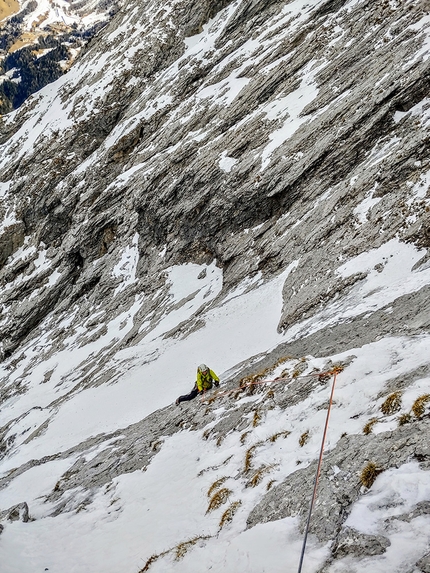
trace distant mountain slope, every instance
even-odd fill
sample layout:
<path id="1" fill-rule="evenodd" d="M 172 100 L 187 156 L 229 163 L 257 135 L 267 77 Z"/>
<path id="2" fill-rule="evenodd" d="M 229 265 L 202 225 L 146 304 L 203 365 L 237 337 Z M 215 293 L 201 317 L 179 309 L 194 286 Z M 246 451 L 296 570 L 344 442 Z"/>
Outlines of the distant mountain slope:
<path id="1" fill-rule="evenodd" d="M 70 66 L 83 47 L 112 16 L 117 8 L 118 2 L 114 0 L 103 1 L 55 2 L 48 0 L 31 0 L 19 3 L 3 2 L 0 6 L 0 114 L 6 113 L 20 106 L 27 97 L 62 75 Z"/>

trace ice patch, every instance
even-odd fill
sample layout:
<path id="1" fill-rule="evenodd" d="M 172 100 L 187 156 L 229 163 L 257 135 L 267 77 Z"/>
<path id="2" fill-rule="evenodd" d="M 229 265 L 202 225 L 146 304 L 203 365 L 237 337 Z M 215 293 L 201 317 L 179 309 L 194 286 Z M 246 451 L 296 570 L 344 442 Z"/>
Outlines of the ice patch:
<path id="1" fill-rule="evenodd" d="M 234 158 L 227 156 L 227 152 L 223 152 L 223 153 L 219 161 L 219 167 L 228 174 L 231 171 L 235 164 L 237 164 L 238 160 Z"/>

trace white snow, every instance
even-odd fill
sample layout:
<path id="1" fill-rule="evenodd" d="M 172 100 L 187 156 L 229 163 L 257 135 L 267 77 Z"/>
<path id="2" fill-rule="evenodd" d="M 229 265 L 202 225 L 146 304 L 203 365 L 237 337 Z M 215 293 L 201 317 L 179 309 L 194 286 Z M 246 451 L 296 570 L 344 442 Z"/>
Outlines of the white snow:
<path id="1" fill-rule="evenodd" d="M 287 330 L 286 335 L 290 337 L 297 338 L 317 331 L 328 325 L 368 312 L 373 312 L 393 302 L 399 297 L 419 290 L 428 284 L 430 280 L 430 269 L 425 266 L 412 270 L 414 265 L 424 257 L 427 252 L 423 249 L 419 250 L 412 244 L 407 244 L 396 239 L 392 239 L 380 247 L 361 254 L 338 267 L 337 272 L 340 278 L 346 278 L 358 273 L 366 273 L 366 278 L 358 281 L 346 295 L 339 301 L 332 302 L 323 310 L 310 319 L 306 319 Z"/>
<path id="2" fill-rule="evenodd" d="M 228 174 L 231 171 L 235 164 L 237 164 L 238 160 L 234 158 L 228 156 L 226 152 L 223 152 L 219 161 L 219 167 Z"/>
<path id="3" fill-rule="evenodd" d="M 296 90 L 274 103 L 267 104 L 263 109 L 269 119 L 284 119 L 282 126 L 270 134 L 269 138 L 271 141 L 264 149 L 262 153 L 262 163 L 261 170 L 264 170 L 269 164 L 272 153 L 295 133 L 303 123 L 310 118 L 301 115 L 305 107 L 315 99 L 318 94 L 318 90 L 314 79 L 319 67 L 316 66 L 316 62 L 313 61 L 308 64 L 304 70 L 301 85 Z"/>
<path id="4" fill-rule="evenodd" d="M 357 217 L 360 224 L 366 223 L 368 219 L 368 214 L 371 209 L 381 201 L 381 197 L 373 198 L 373 196 L 378 186 L 377 182 L 374 187 L 368 192 L 362 202 L 356 206 L 357 207 L 353 210 L 353 214 Z"/>
<path id="5" fill-rule="evenodd" d="M 128 286 L 136 282 L 136 271 L 139 258 L 138 245 L 139 234 L 135 233 L 132 240 L 132 245 L 126 248 L 122 254 L 120 260 L 113 269 L 112 273 L 114 277 L 123 279 L 121 283 L 115 290 L 114 297 Z"/>
<path id="6" fill-rule="evenodd" d="M 43 503 L 43 496 L 50 492 L 57 477 L 74 462 L 75 458 L 53 462 L 28 470 L 2 492 L 0 501 L 4 507 L 26 500 L 36 521 L 25 524 L 18 522 L 8 524 L 3 534 L 0 555 L 4 573 L 32 573 L 40 568 L 56 571 L 94 571 L 101 562 L 106 573 L 134 571 L 143 565 L 152 554 L 167 552 L 150 567 L 154 571 L 188 572 L 211 571 L 236 571 L 242 562 L 250 572 L 295 570 L 303 541 L 297 530 L 297 518 L 288 518 L 245 530 L 246 517 L 270 479 L 281 480 L 297 468 L 296 459 L 307 465 L 317 455 L 325 413 L 320 407 L 327 399 L 330 388 L 325 385 L 302 403 L 283 410 L 273 410 L 250 434 L 247 445 L 261 443 L 255 454 L 255 468 L 265 463 L 270 470 L 257 488 L 246 488 L 243 478 L 235 479 L 243 464 L 244 448 L 240 444 L 240 432 L 231 432 L 219 449 L 213 441 L 202 440 L 201 432 L 184 431 L 167 438 L 160 437 L 163 445 L 146 470 L 119 476 L 109 485 L 100 489 L 92 503 L 83 510 L 77 511 L 86 493 L 76 489 L 69 493 L 72 512 L 49 518 L 53 505 Z M 423 351 L 430 340 L 390 338 L 332 357 L 338 361 L 355 354 L 355 360 L 338 378 L 327 449 L 333 447 L 346 428 L 349 433 L 360 432 L 367 415 L 372 414 L 372 397 L 383 388 L 388 377 L 399 376 L 428 359 Z M 413 462 L 381 475 L 369 494 L 356 503 L 347 524 L 367 533 L 377 532 L 387 517 L 410 511 L 418 501 L 429 499 L 430 477 Z M 227 504 L 207 515 L 207 491 L 213 482 L 224 475 L 231 476 L 223 485 L 232 491 Z M 308 543 L 304 571 L 314 573 L 328 555 L 328 548 L 320 544 L 311 536 Z M 418 544 L 412 551 L 405 532 L 397 528 L 393 535 L 393 547 L 397 535 L 407 551 L 420 554 L 429 535 L 421 520 L 417 525 Z M 233 521 L 219 532 L 218 523 L 228 504 L 236 501 L 242 502 Z M 197 536 L 208 536 L 192 545 L 182 560 L 175 560 L 175 547 Z M 112 403 L 112 414 L 123 417 L 116 398 L 100 392 L 99 403 Z M 298 437 L 306 430 L 310 431 L 310 440 L 302 449 L 297 447 Z M 268 438 L 276 432 L 290 430 L 290 435 L 272 443 Z M 397 551 L 393 557 L 389 550 L 383 562 L 394 567 L 399 560 Z M 323 366 L 324 360 L 309 358 L 309 369 Z M 279 367 L 277 371 L 294 363 L 291 359 Z M 24 543 L 25 553 L 15 550 Z M 260 396 L 248 398 L 258 403 Z M 351 420 L 358 412 L 361 417 Z M 396 367 L 392 369 L 394 355 Z"/>

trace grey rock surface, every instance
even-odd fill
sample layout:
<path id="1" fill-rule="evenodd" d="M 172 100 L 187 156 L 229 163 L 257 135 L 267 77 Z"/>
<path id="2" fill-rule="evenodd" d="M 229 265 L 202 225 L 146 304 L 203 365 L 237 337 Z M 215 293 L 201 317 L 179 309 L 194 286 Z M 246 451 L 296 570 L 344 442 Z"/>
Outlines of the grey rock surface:
<path id="1" fill-rule="evenodd" d="M 26 502 L 21 503 L 16 505 L 4 511 L 0 512 L 0 521 L 7 520 L 11 522 L 16 521 L 21 521 L 25 523 L 29 521 L 30 516 L 29 515 L 29 510 L 28 506 Z"/>
<path id="2" fill-rule="evenodd" d="M 421 572 L 425 573 L 429 573 L 430 571 L 430 553 L 428 553 L 422 557 L 416 564 L 416 565 Z"/>
<path id="3" fill-rule="evenodd" d="M 362 557 L 372 555 L 379 555 L 385 552 L 391 543 L 388 539 L 382 536 L 375 536 L 361 533 L 349 527 L 345 527 L 341 531 L 337 539 L 336 549 L 334 551 L 335 556 L 341 558 L 351 554 L 355 557 Z"/>

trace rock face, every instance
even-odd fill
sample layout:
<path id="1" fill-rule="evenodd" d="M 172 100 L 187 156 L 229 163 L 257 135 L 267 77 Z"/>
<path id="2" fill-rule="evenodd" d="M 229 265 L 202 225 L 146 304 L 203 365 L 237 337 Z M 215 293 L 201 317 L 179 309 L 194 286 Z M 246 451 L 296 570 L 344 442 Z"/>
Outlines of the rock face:
<path id="1" fill-rule="evenodd" d="M 424 573 L 428 573 L 430 570 L 430 554 L 425 554 L 416 564 L 420 571 Z"/>
<path id="2" fill-rule="evenodd" d="M 21 503 L 12 507 L 5 511 L 0 514 L 0 519 L 6 519 L 11 522 L 16 521 L 21 521 L 25 523 L 29 522 L 29 511 L 28 506 L 26 502 Z"/>
<path id="3" fill-rule="evenodd" d="M 428 460 L 427 438 L 421 439 L 416 427 L 412 426 L 400 426 L 388 435 L 384 433 L 374 436 L 370 439 L 366 436 L 346 436 L 339 441 L 336 448 L 326 457 L 318 497 L 318 502 L 315 507 L 311 531 L 316 533 L 319 539 L 326 541 L 336 539 L 334 554 L 340 558 L 350 553 L 359 556 L 365 553 L 363 546 L 368 546 L 368 555 L 381 553 L 389 546 L 377 538 L 368 541 L 366 536 L 362 537 L 350 532 L 348 528 L 340 531 L 340 525 L 347 518 L 349 510 L 362 493 L 362 485 L 359 478 L 367 460 L 375 460 L 380 468 L 388 468 L 400 465 L 412 457 Z M 283 518 L 287 516 L 305 513 L 304 508 L 309 508 L 316 468 L 316 462 L 304 470 L 298 470 L 292 474 L 281 484 L 272 489 L 253 510 L 248 518 L 247 524 L 250 528 L 257 523 Z M 423 430 L 422 437 L 426 436 L 428 431 L 428 421 L 419 428 Z M 343 468 L 333 477 L 333 467 Z"/>
<path id="4" fill-rule="evenodd" d="M 429 375 L 430 275 L 430 82 L 429 5 L 423 0 L 226 1 L 128 1 L 115 7 L 109 1 L 98 7 L 110 13 L 109 23 L 92 38 L 68 72 L 24 102 L 18 111 L 0 117 L 0 403 L 8 412 L 0 430 L 0 454 L 8 468 L 0 477 L 0 488 L 5 490 L 28 471 L 52 462 L 71 462 L 45 497 L 52 516 L 84 510 L 119 477 L 151 466 L 166 441 L 184 431 L 200 433 L 215 449 L 236 438 L 249 462 L 217 461 L 209 472 L 230 471 L 228 477 L 241 490 L 243 531 L 286 518 L 297 518 L 302 530 L 313 484 L 319 444 L 314 427 L 307 427 L 307 414 L 320 422 L 327 407 L 327 379 L 322 374 L 340 363 L 359 404 L 342 387 L 337 404 L 345 427 L 331 438 L 323 468 L 311 531 L 320 544 L 330 544 L 330 552 L 314 570 L 337 572 L 347 563 L 352 572 L 360 558 L 391 558 L 393 531 L 427 518 L 420 498 L 400 519 L 402 502 L 377 531 L 365 534 L 346 522 L 354 507 L 367 495 L 359 475 L 370 461 L 388 473 L 413 462 L 427 476 L 430 462 L 428 402 L 424 400 L 422 415 L 414 414 L 414 400 L 427 395 Z M 232 300 L 278 281 L 282 284 L 282 307 L 276 317 L 278 337 L 225 367 L 222 401 L 176 408 L 157 401 L 157 411 L 138 418 L 112 415 L 101 427 L 91 427 L 83 439 L 61 441 L 55 450 L 39 447 L 59 416 L 78 398 L 120 385 L 129 371 L 156 364 L 164 347 L 195 337 Z M 194 289 L 172 298 L 172 268 L 199 265 Z M 397 567 L 428 570 L 428 556 L 419 548 Z M 283 387 L 243 387 L 244 380 L 262 380 L 267 373 L 289 381 Z M 393 392 L 405 393 L 400 411 L 381 415 L 380 405 Z M 270 418 L 283 411 L 289 424 L 270 433 Z M 95 3 L 74 3 L 69 10 L 96 9 Z M 285 461 L 269 464 L 263 455 L 266 450 Z M 364 436 L 362 427 L 368 423 L 379 431 Z M 280 451 L 282 439 L 291 458 L 287 463 Z M 373 372 L 372 387 L 364 385 L 369 372 Z M 149 382 L 161 385 L 159 371 Z M 370 366 L 355 366 L 364 356 Z M 222 272 L 222 285 L 212 282 Z"/>
<path id="5" fill-rule="evenodd" d="M 346 527 L 342 532 L 338 539 L 338 544 L 336 550 L 336 555 L 342 557 L 352 554 L 357 557 L 361 557 L 371 555 L 378 555 L 384 553 L 391 544 L 389 540 L 381 536 L 373 536 L 359 533 L 356 531 Z"/>
<path id="6" fill-rule="evenodd" d="M 426 109 L 428 86 L 428 59 L 418 56 L 426 44 L 418 26 L 425 14 L 425 4 L 411 3 L 408 10 L 362 2 L 351 8 L 331 2 L 322 3 L 295 19 L 282 4 L 270 3 L 259 7 L 258 14 L 242 6 L 224 22 L 229 10 L 220 13 L 207 32 L 215 47 L 204 54 L 185 46 L 184 39 L 198 31 L 223 5 L 179 3 L 173 16 L 157 17 L 141 38 L 141 27 L 153 7 L 124 8 L 63 81 L 58 95 L 42 95 L 3 125 L 2 180 L 8 213 L 38 245 L 44 243 L 52 268 L 61 273 L 61 283 L 41 290 L 23 314 L 11 301 L 7 285 L 27 271 L 22 261 L 3 268 L 4 303 L 10 326 L 2 330 L 3 353 L 7 357 L 60 300 L 55 291 L 61 290 L 62 302 L 80 300 L 84 291 L 98 303 L 114 285 L 106 282 L 118 253 L 138 232 L 140 257 L 137 274 L 150 290 L 161 265 L 157 252 L 168 245 L 162 264 L 216 260 L 223 267 L 226 287 L 259 271 L 271 275 L 295 259 L 300 263 L 285 285 L 285 306 L 279 328 L 286 329 L 299 318 L 309 316 L 364 277 L 360 273 L 341 278 L 332 271 L 341 261 L 371 247 L 376 248 L 395 237 L 427 249 L 429 224 L 425 198 L 428 134 L 420 109 Z M 15 242 L 7 226 L 2 235 L 4 257 L 9 255 Z M 60 106 L 59 116 L 51 122 L 44 112 L 48 105 Z M 279 105 L 299 100 L 301 107 L 278 112 Z M 124 24 L 135 26 L 136 34 L 124 37 Z M 364 38 L 371 21 L 376 28 L 373 36 Z M 99 53 L 111 53 L 110 62 L 99 61 Z M 31 145 L 22 147 L 26 131 L 31 133 Z M 128 63 L 123 69 L 118 63 L 124 54 Z M 290 19 L 289 36 L 283 32 Z M 259 228 L 244 235 L 243 229 Z"/>

